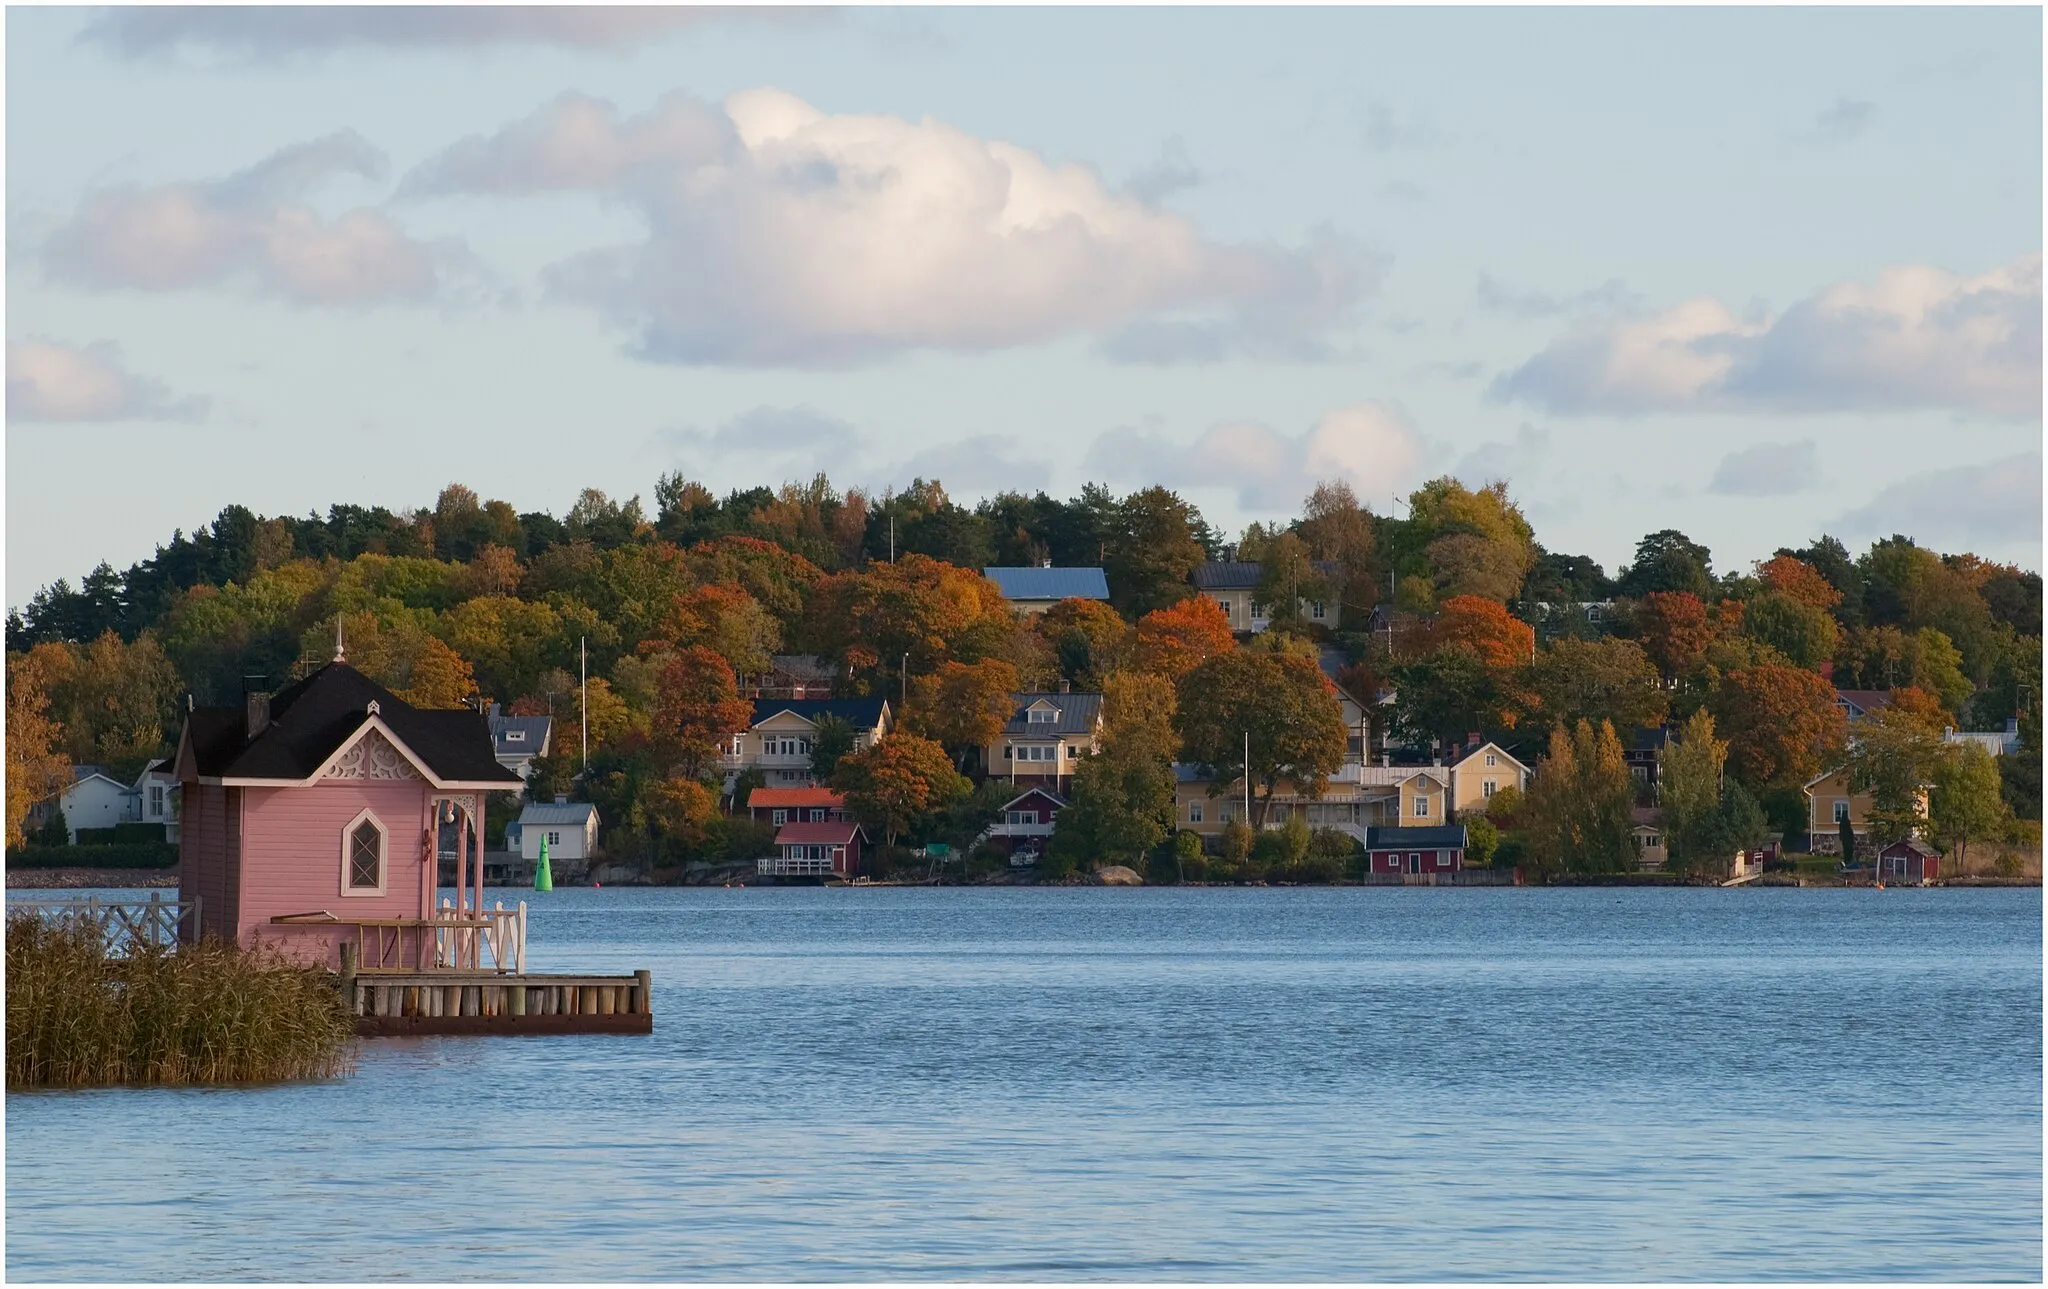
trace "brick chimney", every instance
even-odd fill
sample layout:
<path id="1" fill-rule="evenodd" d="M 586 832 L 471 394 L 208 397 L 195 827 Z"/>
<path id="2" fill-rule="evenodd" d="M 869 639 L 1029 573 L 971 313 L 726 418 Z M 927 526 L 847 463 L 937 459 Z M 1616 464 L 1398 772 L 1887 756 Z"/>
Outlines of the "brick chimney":
<path id="1" fill-rule="evenodd" d="M 267 677 L 259 675 L 246 675 L 242 678 L 245 703 L 245 734 L 248 739 L 253 740 L 267 728 L 270 722 L 270 695 L 264 687 L 267 683 Z"/>

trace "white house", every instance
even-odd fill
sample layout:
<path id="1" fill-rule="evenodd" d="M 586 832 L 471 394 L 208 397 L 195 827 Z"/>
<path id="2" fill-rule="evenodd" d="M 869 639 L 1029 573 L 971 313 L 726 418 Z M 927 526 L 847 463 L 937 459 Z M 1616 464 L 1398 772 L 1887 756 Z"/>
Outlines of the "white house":
<path id="1" fill-rule="evenodd" d="M 74 782 L 59 795 L 58 805 L 62 809 L 70 842 L 77 845 L 80 828 L 111 828 L 126 819 L 130 788 L 107 775 L 102 766 L 74 766 Z"/>
<path id="2" fill-rule="evenodd" d="M 488 708 L 487 717 L 496 759 L 501 765 L 525 778 L 530 776 L 533 758 L 550 754 L 552 717 L 546 715 L 516 716 L 505 714 L 497 703 L 493 702 Z"/>
<path id="3" fill-rule="evenodd" d="M 129 790 L 130 799 L 126 814 L 127 818 L 150 824 L 161 824 L 165 830 L 165 839 L 174 844 L 180 841 L 180 785 L 173 772 L 173 763 L 168 760 L 154 760 L 149 763 Z"/>
<path id="4" fill-rule="evenodd" d="M 550 860 L 588 860 L 597 848 L 598 820 L 594 806 L 588 803 L 571 803 L 559 796 L 551 803 L 531 803 L 524 806 L 518 821 L 520 854 L 523 859 L 538 860 L 542 839 L 547 841 Z"/>

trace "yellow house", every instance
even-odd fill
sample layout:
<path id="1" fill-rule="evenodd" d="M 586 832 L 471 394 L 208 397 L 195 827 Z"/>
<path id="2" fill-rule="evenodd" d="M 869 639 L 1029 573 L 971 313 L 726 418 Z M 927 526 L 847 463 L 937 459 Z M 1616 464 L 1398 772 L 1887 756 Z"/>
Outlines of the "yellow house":
<path id="1" fill-rule="evenodd" d="M 1261 564 L 1254 562 L 1228 562 L 1210 561 L 1197 567 L 1190 576 L 1197 591 L 1221 607 L 1233 631 L 1241 634 L 1264 632 L 1270 625 L 1270 607 L 1256 598 L 1256 590 L 1262 574 Z M 1300 618 L 1305 622 L 1336 629 L 1339 622 L 1339 605 L 1334 599 L 1325 601 L 1303 598 L 1298 602 Z M 1319 571 L 1327 573 L 1334 570 L 1334 565 L 1322 562 L 1317 565 Z"/>
<path id="2" fill-rule="evenodd" d="M 1293 812 L 1300 811 L 1311 827 L 1336 829 L 1364 841 L 1367 827 L 1428 827 L 1452 824 L 1460 814 L 1480 808 L 1504 787 L 1526 788 L 1529 768 L 1491 742 L 1470 749 L 1451 765 L 1400 766 L 1347 764 L 1331 775 L 1319 797 L 1310 798 L 1285 779 L 1275 789 L 1265 826 L 1278 828 Z M 1176 827 L 1206 836 L 1219 835 L 1226 821 L 1244 816 L 1244 786 L 1241 777 L 1224 786 L 1202 777 L 1195 765 L 1176 764 Z"/>
<path id="3" fill-rule="evenodd" d="M 820 720 L 829 715 L 848 722 L 855 730 L 855 750 L 870 746 L 893 730 L 893 713 L 884 697 L 847 699 L 754 699 L 749 729 L 731 737 L 721 752 L 721 766 L 729 777 L 749 769 L 759 769 L 770 787 L 816 786 L 810 767 L 814 739 Z"/>
<path id="4" fill-rule="evenodd" d="M 1803 786 L 1809 802 L 1809 843 L 1812 854 L 1840 854 L 1839 826 L 1842 819 L 1847 818 L 1858 840 L 1857 851 L 1864 854 L 1868 839 L 1868 820 L 1875 803 L 1870 792 L 1851 792 L 1847 769 L 1837 769 L 1817 777 Z M 1917 796 L 1918 810 L 1924 817 L 1928 802 L 1924 788 Z"/>
<path id="5" fill-rule="evenodd" d="M 984 764 L 990 777 L 1003 779 L 1022 787 L 1039 786 L 1064 797 L 1081 758 L 1099 750 L 1102 722 L 1101 693 L 1030 692 L 1012 695 L 1015 707 L 999 738 L 983 748 Z"/>

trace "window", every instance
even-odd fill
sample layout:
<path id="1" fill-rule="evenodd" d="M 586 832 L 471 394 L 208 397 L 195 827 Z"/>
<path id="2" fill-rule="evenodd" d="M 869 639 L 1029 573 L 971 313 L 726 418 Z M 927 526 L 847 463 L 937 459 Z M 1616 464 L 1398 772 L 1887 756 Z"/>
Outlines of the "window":
<path id="1" fill-rule="evenodd" d="M 376 896 L 385 893 L 385 828 L 366 808 L 347 824 L 341 835 L 341 894 L 345 896 Z"/>
<path id="2" fill-rule="evenodd" d="M 150 817 L 154 818 L 161 817 L 164 812 L 164 800 L 165 792 L 162 785 L 150 785 L 148 793 L 148 808 Z"/>
<path id="3" fill-rule="evenodd" d="M 1254 619 L 1262 618 L 1266 616 L 1265 606 L 1256 601 L 1252 601 L 1250 605 L 1250 616 Z"/>
<path id="4" fill-rule="evenodd" d="M 825 822 L 826 814 L 826 810 L 822 808 L 810 808 L 808 817 L 810 822 L 817 823 Z"/>
<path id="5" fill-rule="evenodd" d="M 1413 802 L 1413 816 L 1419 818 L 1430 816 L 1429 799 L 1423 796 L 1417 796 Z"/>
<path id="6" fill-rule="evenodd" d="M 1845 800 L 1836 800 L 1833 804 L 1833 819 L 1838 824 L 1850 818 L 1850 803 Z"/>
<path id="7" fill-rule="evenodd" d="M 1324 602 L 1320 601 L 1315 601 L 1310 605 L 1311 618 L 1318 620 L 1323 620 L 1326 616 L 1326 607 Z"/>
<path id="8" fill-rule="evenodd" d="M 524 743 L 528 737 L 525 730 L 508 730 L 503 733 L 506 743 Z"/>
<path id="9" fill-rule="evenodd" d="M 1015 748 L 1015 760 L 1027 762 L 1051 762 L 1056 760 L 1059 749 L 1057 745 L 1043 746 L 1023 745 Z"/>
<path id="10" fill-rule="evenodd" d="M 353 890 L 373 890 L 381 885 L 382 869 L 382 834 L 373 822 L 365 820 L 350 833 L 349 887 Z"/>
<path id="11" fill-rule="evenodd" d="M 1201 801 L 1189 802 L 1188 811 L 1188 822 L 1198 824 L 1204 822 L 1204 811 Z"/>
<path id="12" fill-rule="evenodd" d="M 1659 834 L 1653 832 L 1645 835 L 1644 844 L 1645 848 L 1655 848 L 1661 846 L 1661 839 Z"/>
<path id="13" fill-rule="evenodd" d="M 1232 600 L 1228 597 L 1218 596 L 1215 600 L 1221 608 L 1227 620 L 1231 619 L 1234 615 L 1233 611 L 1234 607 Z"/>
<path id="14" fill-rule="evenodd" d="M 774 809 L 771 813 L 771 823 L 778 826 L 786 823 L 788 812 L 786 809 Z"/>
<path id="15" fill-rule="evenodd" d="M 1488 779 L 1482 782 L 1482 797 L 1489 799 L 1495 795 L 1496 787 L 1496 781 Z"/>
<path id="16" fill-rule="evenodd" d="M 1053 723 L 1057 720 L 1059 713 L 1051 708 L 1035 707 L 1027 711 L 1027 724 L 1038 724 Z"/>
<path id="17" fill-rule="evenodd" d="M 1005 744 L 1003 754 L 1004 759 L 1013 759 L 1014 755 L 1014 750 L 1012 745 Z"/>
<path id="18" fill-rule="evenodd" d="M 1493 768 L 1498 764 L 1496 755 L 1492 753 L 1486 753 L 1484 765 L 1489 768 Z"/>
<path id="19" fill-rule="evenodd" d="M 559 830 L 551 830 L 547 832 L 547 840 L 551 846 L 560 846 L 562 834 Z"/>

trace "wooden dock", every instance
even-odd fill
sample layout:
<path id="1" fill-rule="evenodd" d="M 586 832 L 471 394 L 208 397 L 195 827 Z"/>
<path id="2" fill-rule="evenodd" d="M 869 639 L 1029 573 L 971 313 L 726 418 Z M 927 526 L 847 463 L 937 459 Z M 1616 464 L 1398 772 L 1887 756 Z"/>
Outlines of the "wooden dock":
<path id="1" fill-rule="evenodd" d="M 646 1033 L 652 1032 L 651 975 L 645 969 L 630 976 L 540 975 L 512 972 L 437 968 L 424 971 L 360 970 L 355 944 L 342 943 L 339 984 L 359 1037 L 388 1037 L 419 1035 L 493 1034 Z"/>

